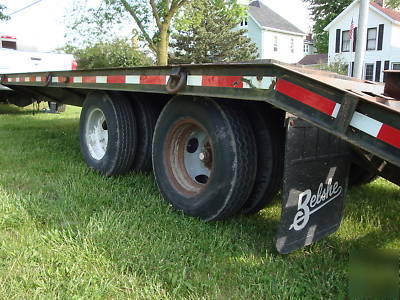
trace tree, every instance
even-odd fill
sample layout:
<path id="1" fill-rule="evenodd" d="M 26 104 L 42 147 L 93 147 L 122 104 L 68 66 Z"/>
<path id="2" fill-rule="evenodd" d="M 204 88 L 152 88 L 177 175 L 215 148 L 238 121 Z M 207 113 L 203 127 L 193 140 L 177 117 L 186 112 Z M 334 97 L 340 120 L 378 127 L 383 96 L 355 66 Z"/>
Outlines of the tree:
<path id="1" fill-rule="evenodd" d="M 132 47 L 127 39 L 116 39 L 111 42 L 100 42 L 82 49 L 69 45 L 65 46 L 62 50 L 67 53 L 73 54 L 78 64 L 78 69 L 106 68 L 107 67 L 122 67 L 145 66 L 151 65 L 152 61 L 146 54 Z"/>
<path id="2" fill-rule="evenodd" d="M 131 22 L 132 31 L 136 30 L 136 25 L 139 30 L 141 37 L 147 44 L 156 57 L 158 65 L 166 65 L 168 62 L 168 50 L 170 35 L 170 27 L 173 19 L 185 3 L 192 0 L 101 0 L 97 7 L 88 7 L 81 1 L 76 1 L 73 10 L 73 16 L 71 24 L 69 26 L 71 30 L 77 32 L 80 36 L 91 37 L 96 37 L 98 42 L 112 33 L 115 25 L 125 23 Z M 88 41 L 93 41 L 90 37 Z"/>
<path id="3" fill-rule="evenodd" d="M 244 7 L 238 4 L 236 0 L 205 0 L 201 1 L 194 1 L 185 6 L 183 17 L 178 20 L 176 26 L 177 32 L 173 34 L 174 41 L 172 45 L 175 49 L 173 60 L 174 63 L 202 63 L 219 62 L 242 61 L 249 60 L 257 58 L 258 51 L 256 46 L 250 39 L 245 36 L 246 30 L 238 29 L 239 23 L 244 19 L 245 15 Z"/>
<path id="4" fill-rule="evenodd" d="M 3 11 L 7 8 L 3 5 L 1 3 L 0 6 L 0 21 L 3 20 L 8 20 L 9 18 L 9 16 L 5 15 Z"/>
<path id="5" fill-rule="evenodd" d="M 328 0 L 302 0 L 305 2 L 309 3 L 311 12 L 312 18 L 315 23 L 313 29 L 315 45 L 319 53 L 328 53 L 328 33 L 324 31 L 324 28 L 337 16 L 349 5 L 354 1 L 352 0 L 338 0 L 334 1 Z"/>
<path id="6" fill-rule="evenodd" d="M 400 0 L 387 0 L 385 3 L 386 6 L 393 9 L 396 9 L 400 7 Z"/>

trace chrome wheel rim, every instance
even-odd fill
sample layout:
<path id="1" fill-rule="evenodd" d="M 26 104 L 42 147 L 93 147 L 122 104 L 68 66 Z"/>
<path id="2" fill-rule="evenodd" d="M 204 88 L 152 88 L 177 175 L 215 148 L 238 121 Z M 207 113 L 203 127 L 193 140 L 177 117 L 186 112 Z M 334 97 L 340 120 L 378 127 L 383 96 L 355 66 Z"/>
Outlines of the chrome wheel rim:
<path id="1" fill-rule="evenodd" d="M 107 150 L 108 142 L 108 127 L 106 119 L 104 114 L 99 108 L 92 110 L 89 114 L 86 125 L 85 137 L 86 139 L 87 147 L 91 156 L 97 160 L 101 160 L 105 155 Z"/>

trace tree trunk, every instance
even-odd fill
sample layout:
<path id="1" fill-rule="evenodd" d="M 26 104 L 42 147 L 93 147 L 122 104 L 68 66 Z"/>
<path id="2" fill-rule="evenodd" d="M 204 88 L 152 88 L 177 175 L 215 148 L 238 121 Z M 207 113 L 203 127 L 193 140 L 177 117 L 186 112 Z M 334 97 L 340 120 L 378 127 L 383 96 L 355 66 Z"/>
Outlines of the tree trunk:
<path id="1" fill-rule="evenodd" d="M 157 49 L 157 64 L 161 66 L 164 66 L 168 64 L 168 53 L 169 39 L 168 26 L 164 25 L 160 31 L 160 40 Z"/>

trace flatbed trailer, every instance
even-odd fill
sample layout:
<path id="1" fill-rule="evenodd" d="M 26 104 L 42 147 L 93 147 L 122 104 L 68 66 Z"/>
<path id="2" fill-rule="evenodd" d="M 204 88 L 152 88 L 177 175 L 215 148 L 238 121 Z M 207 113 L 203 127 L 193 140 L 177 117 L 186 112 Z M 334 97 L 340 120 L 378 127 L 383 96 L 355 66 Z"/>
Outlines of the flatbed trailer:
<path id="1" fill-rule="evenodd" d="M 368 182 L 379 175 L 400 186 L 400 72 L 390 71 L 385 73 L 386 84 L 363 81 L 331 73 L 300 68 L 271 61 L 259 63 L 188 65 L 156 67 L 124 68 L 14 74 L 2 75 L 0 83 L 12 89 L 19 101 L 26 103 L 39 99 L 83 107 L 80 122 L 80 141 L 83 157 L 88 166 L 104 176 L 120 175 L 131 171 L 138 172 L 153 170 L 157 184 L 165 200 L 177 210 L 207 221 L 220 220 L 238 213 L 253 214 L 264 208 L 282 187 L 282 213 L 276 240 L 277 250 L 281 253 L 288 253 L 317 241 L 338 229 L 343 216 L 344 200 L 348 187 Z"/>

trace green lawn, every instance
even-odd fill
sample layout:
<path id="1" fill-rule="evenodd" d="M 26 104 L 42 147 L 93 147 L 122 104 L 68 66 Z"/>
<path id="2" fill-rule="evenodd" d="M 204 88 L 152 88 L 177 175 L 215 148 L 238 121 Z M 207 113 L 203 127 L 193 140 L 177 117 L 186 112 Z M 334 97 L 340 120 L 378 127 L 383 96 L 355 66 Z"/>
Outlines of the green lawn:
<path id="1" fill-rule="evenodd" d="M 261 299 L 335 298 L 346 293 L 348 282 L 347 271 L 349 254 L 359 249 L 372 248 L 400 250 L 400 188 L 381 179 L 369 185 L 351 191 L 348 198 L 345 218 L 339 231 L 319 243 L 285 256 L 278 255 L 274 248 L 274 237 L 280 214 L 279 199 L 270 207 L 253 217 L 238 217 L 222 222 L 207 223 L 173 212 L 160 196 L 152 175 L 132 175 L 116 178 L 102 178 L 87 169 L 80 155 L 78 132 L 79 109 L 70 107 L 62 115 L 44 114 L 32 115 L 32 110 L 0 105 L 0 298 L 8 299 L 55 298 L 141 298 L 161 299 L 165 298 L 206 299 Z"/>

